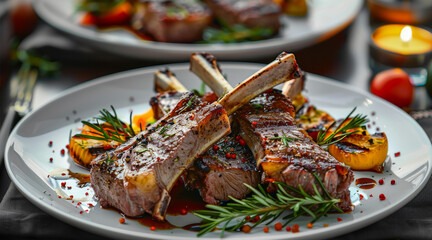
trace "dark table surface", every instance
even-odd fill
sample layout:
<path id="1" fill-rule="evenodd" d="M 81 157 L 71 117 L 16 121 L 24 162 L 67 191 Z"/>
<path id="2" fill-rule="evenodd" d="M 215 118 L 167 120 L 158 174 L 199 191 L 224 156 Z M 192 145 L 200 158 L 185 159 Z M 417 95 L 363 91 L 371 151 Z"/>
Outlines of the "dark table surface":
<path id="1" fill-rule="evenodd" d="M 63 90 L 94 78 L 121 71 L 160 64 L 159 62 L 131 59 L 92 49 L 57 31 L 45 23 L 40 21 L 35 31 L 22 41 L 21 48 L 30 49 L 60 63 L 61 67 L 59 74 L 51 77 L 39 77 L 35 90 L 33 106 L 38 107 L 46 102 Z M 335 80 L 349 84 L 354 88 L 367 90 L 372 74 L 368 66 L 368 44 L 371 28 L 368 11 L 365 6 L 359 15 L 348 28 L 327 40 L 310 47 L 294 52 L 301 67 L 306 71 L 329 77 Z M 4 165 L 2 163 L 0 171 L 0 236 L 14 239 L 108 239 L 76 228 L 52 217 L 36 207 L 21 195 L 7 175 Z M 357 231 L 339 237 L 336 239 L 432 239 L 432 184 L 430 180 L 423 191 L 408 204 L 389 216 L 371 225 Z M 8 35 L 8 1 L 0 1 L 0 40 L 2 64 L 0 68 L 1 99 L 0 103 L 1 109 L 5 111 L 7 104 L 7 81 L 12 71 L 8 68 L 9 64 L 5 60 L 6 47 L 9 42 Z M 416 90 L 416 106 L 428 107 L 429 100 L 422 87 Z M 419 119 L 419 123 L 430 137 L 432 136 L 432 122 L 428 119 Z M 253 62 L 268 63 L 270 59 L 260 59 Z M 4 112 L 0 112 L 0 119 L 4 119 Z"/>

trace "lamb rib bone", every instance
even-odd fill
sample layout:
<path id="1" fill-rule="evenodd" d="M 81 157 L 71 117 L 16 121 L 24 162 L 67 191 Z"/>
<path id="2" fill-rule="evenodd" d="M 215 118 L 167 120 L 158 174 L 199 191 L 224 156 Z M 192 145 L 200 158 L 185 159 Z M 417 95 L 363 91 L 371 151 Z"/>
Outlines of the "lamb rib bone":
<path id="1" fill-rule="evenodd" d="M 155 91 L 158 92 L 174 91 L 183 92 L 187 92 L 187 90 L 177 79 L 174 74 L 169 70 L 168 69 L 161 71 L 157 71 L 154 76 L 154 81 Z"/>
<path id="2" fill-rule="evenodd" d="M 234 114 L 234 120 L 238 122 L 241 129 L 240 134 L 249 146 L 254 152 L 258 167 L 262 168 L 267 176 L 277 181 L 281 181 L 291 186 L 296 187 L 300 184 L 307 193 L 314 194 L 313 183 L 317 185 L 312 174 L 314 172 L 319 176 L 332 197 L 338 198 L 343 201 L 338 205 L 345 210 L 350 210 L 351 206 L 350 196 L 348 188 L 353 180 L 353 174 L 349 167 L 343 166 L 327 152 L 322 149 L 315 143 L 312 140 L 303 129 L 297 127 L 294 118 L 294 108 L 289 100 L 280 94 L 272 92 L 273 93 L 265 93 L 253 99 L 250 104 L 245 105 Z M 195 53 L 191 58 L 191 62 L 196 66 L 216 65 L 215 59 L 210 56 L 203 54 L 198 58 Z M 212 86 L 222 86 L 227 83 L 221 74 L 218 78 L 201 78 L 207 84 L 213 82 Z M 282 141 L 281 137 L 294 140 L 292 142 L 288 140 Z M 211 75 L 199 73 L 202 76 L 211 76 Z M 226 83 L 213 83 L 222 80 Z M 262 106 L 254 109 L 253 105 Z M 202 70 L 209 69 L 202 67 Z M 210 58 L 210 63 L 206 61 Z M 288 91 L 292 93 L 295 91 Z"/>
<path id="3" fill-rule="evenodd" d="M 171 198 L 169 192 L 178 178 L 197 156 L 202 153 L 221 138 L 230 132 L 230 127 L 228 116 L 255 96 L 299 74 L 294 55 L 290 54 L 283 54 L 274 61 L 244 81 L 237 87 L 228 93 L 219 101 L 212 104 L 204 104 L 191 93 L 186 94 L 174 109 L 150 127 L 114 150 L 100 155 L 92 161 L 91 179 L 96 195 L 103 206 L 112 206 L 120 210 L 127 215 L 133 217 L 139 216 L 147 212 L 152 214 L 157 220 L 164 220 L 165 214 Z"/>
<path id="4" fill-rule="evenodd" d="M 212 56 L 209 54 L 193 53 L 191 56 L 191 70 L 204 80 L 203 81 L 215 91 L 216 95 L 221 98 L 218 102 L 228 110 L 228 115 L 230 115 L 243 105 L 249 102 L 253 98 L 275 86 L 284 82 L 301 77 L 298 71 L 298 66 L 293 55 L 283 52 L 272 62 L 248 78 L 226 94 L 226 89 L 232 89 L 218 69 L 215 69 L 213 65 L 207 61 L 205 56 Z M 208 74 L 204 74 L 208 70 L 212 72 Z M 206 79 L 212 79 L 211 81 L 207 81 Z"/>

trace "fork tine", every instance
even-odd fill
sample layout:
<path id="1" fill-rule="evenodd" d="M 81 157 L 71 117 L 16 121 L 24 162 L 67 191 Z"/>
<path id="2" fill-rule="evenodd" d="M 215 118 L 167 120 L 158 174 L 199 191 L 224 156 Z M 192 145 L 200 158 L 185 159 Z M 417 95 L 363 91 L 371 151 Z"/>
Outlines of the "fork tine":
<path id="1" fill-rule="evenodd" d="M 37 70 L 34 70 L 26 69 L 23 73 L 19 75 L 22 79 L 21 80 L 21 85 L 18 92 L 14 107 L 17 112 L 22 116 L 28 113 L 30 110 L 31 103 L 32 99 L 33 91 L 37 77 L 38 73 Z"/>

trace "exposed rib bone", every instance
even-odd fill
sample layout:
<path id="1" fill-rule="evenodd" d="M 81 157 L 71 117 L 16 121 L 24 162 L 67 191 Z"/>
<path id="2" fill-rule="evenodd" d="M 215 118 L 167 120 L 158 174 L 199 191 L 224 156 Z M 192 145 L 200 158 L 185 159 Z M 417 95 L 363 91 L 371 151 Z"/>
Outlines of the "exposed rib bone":
<path id="1" fill-rule="evenodd" d="M 204 81 L 215 93 L 219 97 L 223 96 L 227 93 L 234 89 L 225 79 L 213 55 L 206 53 L 194 53 L 191 55 L 190 66 L 190 70 L 202 79 L 213 79 L 213 81 Z"/>
<path id="2" fill-rule="evenodd" d="M 187 90 L 177 79 L 173 73 L 168 69 L 167 69 L 163 71 L 157 71 L 154 76 L 154 80 L 155 90 L 157 92 L 176 91 L 181 92 L 186 92 Z"/>
<path id="3" fill-rule="evenodd" d="M 219 102 L 229 114 L 235 112 L 239 107 L 248 102 L 253 98 L 263 92 L 281 83 L 298 78 L 300 77 L 294 55 L 285 53 L 280 54 L 277 59 L 261 69 L 250 77 L 244 81 L 231 91 L 224 96 L 225 89 L 229 89 L 229 84 L 225 79 L 217 66 L 216 61 L 210 54 L 194 53 L 191 58 L 191 66 L 196 66 L 190 69 L 195 73 L 215 92 L 218 97 L 222 97 Z M 207 69 L 210 73 L 204 73 Z"/>

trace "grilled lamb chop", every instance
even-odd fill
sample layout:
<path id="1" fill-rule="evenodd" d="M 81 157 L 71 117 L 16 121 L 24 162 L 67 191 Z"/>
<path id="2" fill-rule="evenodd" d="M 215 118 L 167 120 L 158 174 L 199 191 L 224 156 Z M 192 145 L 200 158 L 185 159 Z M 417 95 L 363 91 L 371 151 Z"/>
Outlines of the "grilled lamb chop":
<path id="1" fill-rule="evenodd" d="M 251 151 L 242 139 L 238 135 L 238 131 L 233 131 L 231 134 L 221 139 L 211 148 L 197 158 L 192 166 L 185 173 L 185 182 L 190 189 L 198 189 L 204 201 L 209 204 L 217 204 L 221 201 L 228 201 L 230 196 L 241 199 L 252 191 L 242 183 L 255 187 L 259 184 L 260 175 L 256 167 L 256 162 Z M 177 88 L 180 92 L 175 92 L 171 91 L 158 94 L 152 98 L 151 102 L 154 113 L 166 112 L 172 109 L 172 103 L 178 101 L 178 97 L 185 88 L 179 82 L 169 70 L 155 72 L 155 85 L 160 86 L 176 86 L 167 88 L 163 87 L 157 88 L 160 90 L 173 90 Z M 206 93 L 201 100 L 212 103 L 218 99 L 214 93 Z"/>
<path id="2" fill-rule="evenodd" d="M 257 166 L 261 168 L 268 178 L 283 182 L 296 188 L 300 185 L 307 193 L 314 194 L 313 184 L 318 185 L 313 174 L 317 174 L 332 197 L 341 199 L 340 207 L 345 210 L 351 210 L 351 204 L 349 187 L 353 179 L 353 174 L 350 168 L 343 165 L 313 141 L 305 131 L 297 126 L 294 118 L 295 112 L 290 100 L 278 91 L 274 90 L 262 94 L 255 98 L 238 110 L 233 116 L 240 126 L 240 134 L 254 153 L 257 162 Z M 203 72 L 216 64 L 215 59 L 201 54 L 194 54 L 191 58 L 192 71 L 196 72 L 198 76 L 212 76 Z M 202 78 L 202 80 L 212 86 L 226 87 L 226 81 L 220 84 L 214 82 L 224 78 L 220 76 L 216 78 Z"/>
<path id="3" fill-rule="evenodd" d="M 228 93 L 218 102 L 211 104 L 203 102 L 192 93 L 185 94 L 174 109 L 151 126 L 114 150 L 100 155 L 92 161 L 91 166 L 90 179 L 96 195 L 100 200 L 101 205 L 105 207 L 111 206 L 120 210 L 127 216 L 136 217 L 149 212 L 158 220 L 164 220 L 165 214 L 170 201 L 169 192 L 183 171 L 191 165 L 196 156 L 204 153 L 206 149 L 213 145 L 221 138 L 230 132 L 230 127 L 228 119 L 228 114 L 233 112 L 258 94 L 271 88 L 276 85 L 291 79 L 298 70 L 293 54 L 283 54 L 274 61 L 247 79 L 234 89 Z"/>
<path id="4" fill-rule="evenodd" d="M 220 19 L 224 22 L 229 25 L 241 24 L 251 28 L 267 28 L 272 29 L 274 33 L 277 33 L 280 27 L 279 18 L 281 11 L 280 7 L 271 0 L 250 0 L 246 1 L 242 0 L 204 0 L 208 5 L 216 17 Z"/>
<path id="5" fill-rule="evenodd" d="M 132 25 L 134 29 L 147 33 L 157 41 L 164 42 L 186 43 L 201 40 L 204 29 L 212 22 L 212 15 L 207 6 L 196 0 L 163 0 L 161 1 L 153 1 L 137 2 L 136 7 L 136 12 L 134 16 Z"/>

